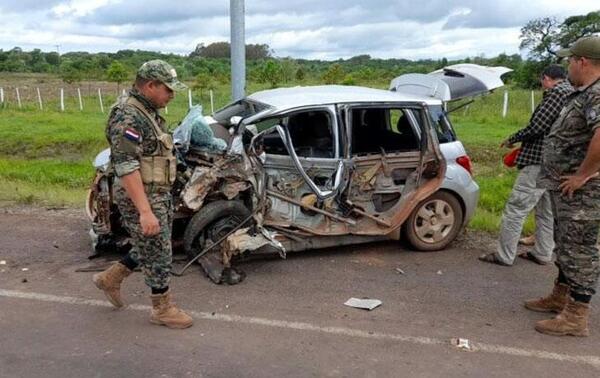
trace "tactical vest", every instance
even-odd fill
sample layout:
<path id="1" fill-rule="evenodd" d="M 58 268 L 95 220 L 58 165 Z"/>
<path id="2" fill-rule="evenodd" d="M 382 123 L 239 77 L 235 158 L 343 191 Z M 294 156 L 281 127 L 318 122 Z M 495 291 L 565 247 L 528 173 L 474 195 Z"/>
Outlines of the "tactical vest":
<path id="1" fill-rule="evenodd" d="M 140 172 L 142 180 L 144 184 L 152 184 L 162 186 L 172 186 L 176 178 L 176 158 L 173 153 L 173 140 L 171 135 L 162 131 L 156 119 L 149 113 L 144 105 L 132 95 L 125 99 L 126 104 L 134 106 L 137 109 L 147 118 L 151 125 L 158 142 L 158 147 L 151 156 L 142 156 L 140 163 Z"/>

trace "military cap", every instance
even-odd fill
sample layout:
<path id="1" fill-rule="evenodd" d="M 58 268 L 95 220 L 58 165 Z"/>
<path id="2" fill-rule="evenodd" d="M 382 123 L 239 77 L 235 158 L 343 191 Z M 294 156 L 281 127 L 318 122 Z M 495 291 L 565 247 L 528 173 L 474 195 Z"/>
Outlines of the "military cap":
<path id="1" fill-rule="evenodd" d="M 588 37 L 583 37 L 577 40 L 573 45 L 568 48 L 562 49 L 557 52 L 558 57 L 564 57 L 575 56 L 584 57 L 592 59 L 600 59 L 600 36 L 590 36 Z"/>
<path id="2" fill-rule="evenodd" d="M 139 77 L 150 80 L 157 80 L 165 84 L 169 88 L 174 91 L 187 89 L 187 86 L 178 80 L 176 70 L 168 63 L 162 60 L 152 60 L 146 62 L 138 69 L 137 74 Z"/>

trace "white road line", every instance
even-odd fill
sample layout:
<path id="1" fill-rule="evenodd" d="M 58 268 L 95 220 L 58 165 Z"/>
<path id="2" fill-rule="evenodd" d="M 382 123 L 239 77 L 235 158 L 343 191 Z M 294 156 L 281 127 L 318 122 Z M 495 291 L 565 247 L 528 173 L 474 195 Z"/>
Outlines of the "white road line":
<path id="1" fill-rule="evenodd" d="M 439 345 L 450 346 L 449 340 L 426 337 L 421 337 L 375 332 L 342 327 L 326 327 L 304 322 L 293 322 L 281 320 L 234 315 L 221 314 L 205 312 L 189 311 L 193 318 L 263 326 L 337 335 L 349 337 L 382 340 L 387 340 L 424 345 Z M 480 352 L 543 359 L 589 365 L 600 370 L 600 357 L 594 356 L 573 355 L 537 350 L 519 348 L 476 342 L 471 344 L 474 352 Z M 0 297 L 35 300 L 46 302 L 103 307 L 113 307 L 110 303 L 106 301 L 63 296 L 0 289 Z M 140 311 L 150 311 L 151 307 L 147 305 L 131 304 L 125 309 Z"/>

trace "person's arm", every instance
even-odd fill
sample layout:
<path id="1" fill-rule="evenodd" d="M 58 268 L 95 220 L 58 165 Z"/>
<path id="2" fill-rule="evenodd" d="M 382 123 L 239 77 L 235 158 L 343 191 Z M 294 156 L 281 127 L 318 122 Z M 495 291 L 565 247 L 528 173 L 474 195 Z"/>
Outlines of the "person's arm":
<path id="1" fill-rule="evenodd" d="M 595 126 L 595 130 L 587 152 L 585 157 L 575 174 L 561 177 L 564 181 L 559 185 L 559 188 L 562 192 L 562 194 L 572 198 L 574 190 L 577 190 L 587 183 L 590 179 L 598 176 L 600 168 L 600 124 Z"/>
<path id="2" fill-rule="evenodd" d="M 145 192 L 139 169 L 131 173 L 121 177 L 121 183 L 127 194 L 134 204 L 139 214 L 139 219 L 143 234 L 147 236 L 157 235 L 160 231 L 160 225 L 158 220 L 153 213 Z"/>
<path id="3" fill-rule="evenodd" d="M 540 138 L 547 134 L 554 122 L 558 117 L 566 101 L 566 94 L 557 89 L 555 90 L 551 90 L 544 98 L 532 116 L 528 125 L 509 137 L 505 142 L 506 145 L 511 145 L 520 142 L 524 142 Z"/>

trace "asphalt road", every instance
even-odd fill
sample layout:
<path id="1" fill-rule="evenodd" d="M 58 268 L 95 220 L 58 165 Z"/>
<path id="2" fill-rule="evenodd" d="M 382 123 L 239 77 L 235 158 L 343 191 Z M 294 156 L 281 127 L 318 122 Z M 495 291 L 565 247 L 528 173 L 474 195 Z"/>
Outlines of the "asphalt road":
<path id="1" fill-rule="evenodd" d="M 88 224 L 83 215 L 73 211 L 51 211 L 24 208 L 0 210 L 0 377 L 395 377 L 467 376 L 484 377 L 524 376 L 533 377 L 600 377 L 600 313 L 592 313 L 590 338 L 556 338 L 537 333 L 532 325 L 547 316 L 526 311 L 522 306 L 523 300 L 544 295 L 551 287 L 556 268 L 520 261 L 510 268 L 481 263 L 475 257 L 493 247 L 493 238 L 479 234 L 464 235 L 451 249 L 436 253 L 415 253 L 389 242 L 290 255 L 285 261 L 275 257 L 246 262 L 241 266 L 249 276 L 238 286 L 218 286 L 209 282 L 195 265 L 185 276 L 171 281 L 177 303 L 194 315 L 195 325 L 187 330 L 173 330 L 149 324 L 149 293 L 139 272 L 124 283 L 125 300 L 130 304 L 126 310 L 113 310 L 90 281 L 93 273 L 74 270 L 116 258 L 89 260 Z M 350 296 L 382 299 L 383 305 L 370 312 L 342 305 Z M 450 343 L 453 338 L 467 338 L 473 350 L 464 352 Z"/>

